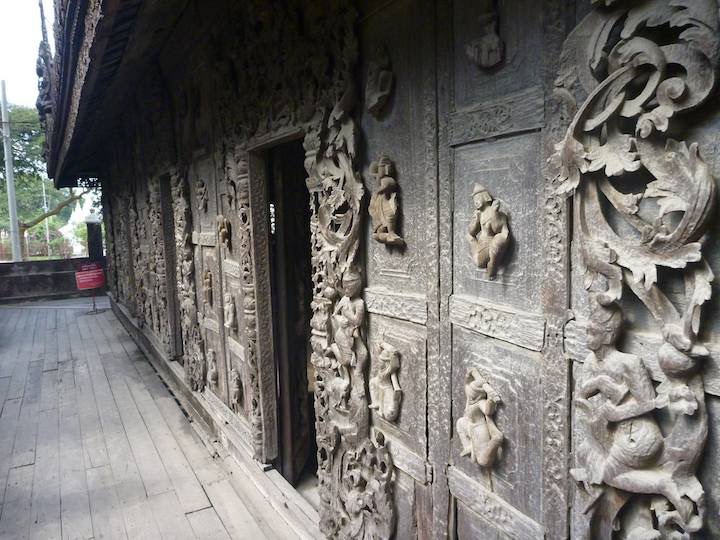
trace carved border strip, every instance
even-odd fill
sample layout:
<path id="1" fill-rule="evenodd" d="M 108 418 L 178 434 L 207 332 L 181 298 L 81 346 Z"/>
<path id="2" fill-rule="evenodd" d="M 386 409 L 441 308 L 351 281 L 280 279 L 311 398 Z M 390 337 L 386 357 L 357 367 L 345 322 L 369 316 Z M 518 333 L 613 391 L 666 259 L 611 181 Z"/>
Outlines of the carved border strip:
<path id="1" fill-rule="evenodd" d="M 451 466 L 448 469 L 448 482 L 450 491 L 458 500 L 480 516 L 489 523 L 508 534 L 512 538 L 519 540 L 530 539 L 540 539 L 544 537 L 544 527 L 528 517 L 455 467 Z"/>
<path id="2" fill-rule="evenodd" d="M 545 320 L 542 316 L 516 312 L 508 309 L 454 294 L 450 299 L 450 319 L 452 323 L 472 331 L 508 342 L 533 351 L 541 351 L 544 345 L 545 331 Z"/>
<path id="3" fill-rule="evenodd" d="M 386 289 L 378 288 L 369 288 L 364 291 L 368 312 L 409 321 L 420 324 L 425 324 L 427 321 L 427 303 L 425 295 L 417 295 L 401 293 L 396 293 Z"/>
<path id="4" fill-rule="evenodd" d="M 192 243 L 197 245 L 204 246 L 214 247 L 216 245 L 215 232 L 202 232 L 192 231 Z"/>
<path id="5" fill-rule="evenodd" d="M 499 100 L 484 104 L 478 108 L 461 110 L 451 113 L 449 127 L 449 142 L 451 146 L 455 146 L 497 136 L 541 127 L 544 119 L 544 103 L 543 92 L 540 87 L 534 87 L 521 91 Z"/>

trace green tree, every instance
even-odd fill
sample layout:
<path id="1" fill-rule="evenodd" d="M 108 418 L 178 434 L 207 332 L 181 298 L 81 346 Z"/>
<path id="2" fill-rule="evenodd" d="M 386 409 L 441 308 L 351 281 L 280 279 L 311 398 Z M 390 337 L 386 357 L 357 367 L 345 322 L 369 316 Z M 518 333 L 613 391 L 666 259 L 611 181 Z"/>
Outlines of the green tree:
<path id="1" fill-rule="evenodd" d="M 85 190 L 55 189 L 47 177 L 46 168 L 42 153 L 45 136 L 40 126 L 38 114 L 35 108 L 11 105 L 9 109 L 9 116 L 11 127 L 17 208 L 20 225 L 21 239 L 23 239 L 23 232 L 49 219 L 49 226 L 54 232 L 67 223 L 71 215 L 75 201 L 86 192 Z M 6 177 L 4 155 L 0 151 L 0 229 L 10 230 Z M 48 210 L 44 209 L 43 192 L 43 182 L 45 185 Z"/>

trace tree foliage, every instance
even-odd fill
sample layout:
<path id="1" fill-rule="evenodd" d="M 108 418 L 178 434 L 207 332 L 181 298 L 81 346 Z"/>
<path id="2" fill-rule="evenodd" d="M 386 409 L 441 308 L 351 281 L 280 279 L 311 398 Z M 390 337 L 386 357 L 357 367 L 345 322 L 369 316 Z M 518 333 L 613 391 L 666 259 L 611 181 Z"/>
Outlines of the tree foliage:
<path id="1" fill-rule="evenodd" d="M 46 167 L 42 154 L 44 134 L 40 126 L 37 109 L 21 106 L 10 106 L 9 110 L 15 178 L 15 188 L 19 223 L 32 223 L 45 212 L 44 207 L 42 184 L 45 183 L 48 208 L 52 209 L 60 205 L 73 195 L 70 189 L 56 190 L 47 177 Z M 0 152 L 0 229 L 9 230 L 9 217 L 4 153 Z M 56 230 L 68 222 L 74 206 L 70 204 L 65 206 L 58 214 L 48 217 L 50 229 Z"/>

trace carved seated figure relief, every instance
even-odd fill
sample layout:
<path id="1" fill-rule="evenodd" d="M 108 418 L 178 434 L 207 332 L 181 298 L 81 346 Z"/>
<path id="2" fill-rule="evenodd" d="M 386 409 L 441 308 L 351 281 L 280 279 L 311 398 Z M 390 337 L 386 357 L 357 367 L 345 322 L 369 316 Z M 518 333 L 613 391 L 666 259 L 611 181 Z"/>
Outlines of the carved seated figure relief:
<path id="1" fill-rule="evenodd" d="M 398 379 L 398 373 L 400 369 L 400 353 L 391 345 L 383 341 L 380 345 L 380 351 L 377 356 L 379 367 L 375 375 L 370 379 L 369 384 L 371 402 L 368 408 L 376 410 L 385 420 L 395 421 L 399 414 L 403 392 Z"/>
<path id="2" fill-rule="evenodd" d="M 376 191 L 372 194 L 369 206 L 369 211 L 373 225 L 373 238 L 379 242 L 390 246 L 405 247 L 405 241 L 398 233 L 398 203 L 397 199 L 398 185 L 394 177 L 394 168 L 391 160 L 384 153 L 379 159 L 371 164 L 370 171 L 376 180 Z"/>
<path id="3" fill-rule="evenodd" d="M 494 417 L 498 405 L 501 401 L 500 396 L 480 373 L 477 369 L 470 369 L 466 375 L 465 380 L 465 387 L 466 403 L 463 416 L 456 423 L 457 432 L 462 446 L 461 456 L 468 456 L 479 465 L 484 468 L 489 468 L 493 466 L 498 456 L 504 439 L 504 435 L 495 424 Z"/>
<path id="4" fill-rule="evenodd" d="M 498 268 L 502 263 L 510 241 L 510 235 L 508 215 L 503 209 L 499 200 L 494 200 L 487 190 L 481 184 L 475 184 L 472 195 L 475 210 L 467 235 L 472 259 L 479 268 L 485 268 L 489 279 L 495 279 Z"/>
<path id="5" fill-rule="evenodd" d="M 231 224 L 230 220 L 221 215 L 217 215 L 217 226 L 218 236 L 220 243 L 224 245 L 228 250 L 232 250 L 231 237 Z"/>

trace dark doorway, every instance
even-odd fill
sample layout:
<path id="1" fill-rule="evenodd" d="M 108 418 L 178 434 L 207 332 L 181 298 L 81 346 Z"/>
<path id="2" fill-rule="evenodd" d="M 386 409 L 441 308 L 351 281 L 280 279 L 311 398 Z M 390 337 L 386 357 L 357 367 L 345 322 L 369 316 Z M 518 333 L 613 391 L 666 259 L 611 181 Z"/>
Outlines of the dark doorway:
<path id="1" fill-rule="evenodd" d="M 313 397 L 308 381 L 313 382 L 314 377 L 307 372 L 311 370 L 309 341 L 312 294 L 310 244 L 310 221 L 309 194 L 305 185 L 304 150 L 300 141 L 293 141 L 273 148 L 268 153 L 268 194 L 271 244 L 270 255 L 274 347 L 278 378 L 278 411 L 280 451 L 280 470 L 283 476 L 309 498 L 316 482 L 316 451 Z"/>

